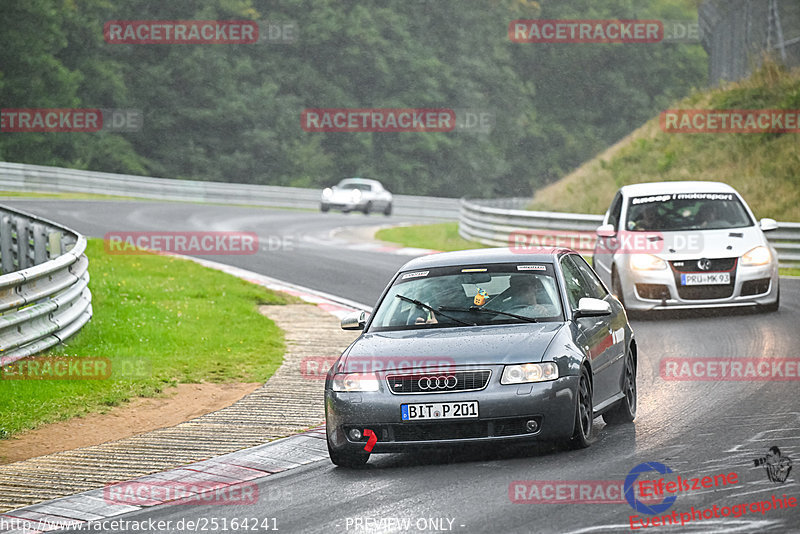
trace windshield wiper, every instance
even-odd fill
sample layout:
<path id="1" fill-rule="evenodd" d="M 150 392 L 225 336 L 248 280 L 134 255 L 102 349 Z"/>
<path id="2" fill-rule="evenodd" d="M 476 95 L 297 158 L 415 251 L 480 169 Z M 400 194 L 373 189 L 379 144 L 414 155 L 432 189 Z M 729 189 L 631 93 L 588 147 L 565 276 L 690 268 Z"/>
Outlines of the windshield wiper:
<path id="1" fill-rule="evenodd" d="M 489 313 L 507 316 L 534 323 L 540 322 L 535 318 L 511 313 L 477 306 L 470 306 L 468 309 L 464 309 L 452 307 L 440 307 L 438 310 L 464 312 L 470 312 Z"/>
<path id="2" fill-rule="evenodd" d="M 405 301 L 409 302 L 434 313 L 439 313 L 443 317 L 447 318 L 455 322 L 465 326 L 478 326 L 474 323 L 469 323 L 458 319 L 452 316 L 445 314 L 441 312 L 441 307 L 437 309 L 416 299 L 413 299 L 400 294 L 396 294 L 395 297 Z"/>

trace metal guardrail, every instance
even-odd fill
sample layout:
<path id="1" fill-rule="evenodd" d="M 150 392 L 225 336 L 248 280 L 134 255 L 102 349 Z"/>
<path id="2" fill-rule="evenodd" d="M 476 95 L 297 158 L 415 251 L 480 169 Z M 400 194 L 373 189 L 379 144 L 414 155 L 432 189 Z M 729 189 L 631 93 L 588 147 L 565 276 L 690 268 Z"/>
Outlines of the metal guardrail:
<path id="1" fill-rule="evenodd" d="M 780 267 L 791 267 L 800 268 L 800 223 L 779 222 L 777 230 L 765 233 L 767 237 L 778 253 L 779 263 Z"/>
<path id="2" fill-rule="evenodd" d="M 67 192 L 88 193 L 162 200 L 206 202 L 221 204 L 319 209 L 321 189 L 168 179 L 108 173 L 4 162 L 0 162 L 0 190 L 34 192 Z M 459 214 L 459 200 L 452 198 L 394 195 L 393 212 L 401 216 L 420 217 L 456 220 Z"/>
<path id="3" fill-rule="evenodd" d="M 462 199 L 459 220 L 459 235 L 465 239 L 491 246 L 505 247 L 513 245 L 514 234 L 536 230 L 539 235 L 565 236 L 569 238 L 569 243 L 578 243 L 586 246 L 573 247 L 579 252 L 590 255 L 595 241 L 587 239 L 585 232 L 593 232 L 603 222 L 603 216 L 597 215 L 533 211 L 518 209 L 509 209 L 508 206 L 521 206 L 530 199 L 502 199 L 473 201 Z M 783 267 L 800 267 L 800 223 L 778 222 L 779 228 L 765 234 L 778 253 L 779 265 Z"/>
<path id="4" fill-rule="evenodd" d="M 91 294 L 89 287 L 88 259 L 85 254 L 86 240 L 82 235 L 55 223 L 20 211 L 0 206 L 0 263 L 3 273 L 0 277 L 0 367 L 44 350 L 64 340 L 79 330 L 92 317 Z"/>
<path id="5" fill-rule="evenodd" d="M 462 200 L 459 221 L 459 233 L 463 238 L 491 246 L 506 247 L 513 245 L 513 234 L 536 230 L 549 231 L 554 236 L 573 235 L 577 232 L 593 232 L 602 222 L 604 216 L 565 213 L 532 211 L 521 209 L 509 209 L 501 206 L 515 205 L 524 206 L 531 199 L 503 199 L 472 201 Z M 590 253 L 592 248 L 573 246 L 580 253 Z M 573 242 L 587 242 L 579 239 Z"/>

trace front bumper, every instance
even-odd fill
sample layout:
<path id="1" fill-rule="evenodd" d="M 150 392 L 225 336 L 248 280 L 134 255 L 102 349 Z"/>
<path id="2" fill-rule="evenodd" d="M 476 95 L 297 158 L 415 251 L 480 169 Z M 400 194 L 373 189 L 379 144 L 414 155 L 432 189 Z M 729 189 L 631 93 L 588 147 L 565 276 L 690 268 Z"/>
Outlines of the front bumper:
<path id="1" fill-rule="evenodd" d="M 330 209 L 334 210 L 349 211 L 363 210 L 366 205 L 366 202 L 359 202 L 355 203 L 351 202 L 347 202 L 327 201 L 324 200 L 320 203 L 327 206 Z"/>
<path id="2" fill-rule="evenodd" d="M 355 451 L 364 450 L 367 438 L 353 441 L 347 433 L 353 428 L 373 430 L 378 439 L 371 452 L 395 452 L 428 446 L 438 446 L 468 443 L 506 442 L 568 438 L 572 435 L 575 415 L 575 394 L 578 382 L 578 376 L 563 377 L 554 381 L 519 385 L 499 385 L 499 374 L 493 370 L 492 379 L 485 389 L 479 391 L 425 394 L 394 394 L 388 391 L 382 378 L 382 391 L 357 393 L 326 391 L 326 431 L 331 449 Z M 460 402 L 478 401 L 479 418 L 414 421 L 402 421 L 401 416 L 401 404 Z M 526 422 L 532 419 L 537 420 L 538 428 L 534 433 L 526 431 Z"/>
<path id="3" fill-rule="evenodd" d="M 681 273 L 670 264 L 667 269 L 656 271 L 637 271 L 630 269 L 619 269 L 619 273 L 626 309 L 634 311 L 736 307 L 749 307 L 774 304 L 778 298 L 779 279 L 777 266 L 773 264 L 754 267 L 742 267 L 737 260 L 735 267 L 730 271 L 731 283 L 727 285 L 715 286 L 684 286 L 679 283 Z"/>

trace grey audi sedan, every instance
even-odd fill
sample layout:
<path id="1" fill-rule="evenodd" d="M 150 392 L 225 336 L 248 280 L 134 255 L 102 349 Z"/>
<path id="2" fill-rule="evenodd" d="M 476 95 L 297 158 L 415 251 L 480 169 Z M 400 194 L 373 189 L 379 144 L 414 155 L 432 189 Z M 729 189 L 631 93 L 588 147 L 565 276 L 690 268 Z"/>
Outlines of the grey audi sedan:
<path id="1" fill-rule="evenodd" d="M 623 308 L 581 256 L 569 249 L 525 249 L 524 253 L 507 248 L 459 251 L 425 256 L 405 263 L 384 291 L 372 315 L 360 311 L 342 319 L 342 328 L 365 331 L 346 349 L 327 374 L 325 387 L 327 440 L 331 460 L 340 467 L 366 464 L 371 453 L 396 452 L 427 446 L 446 446 L 467 443 L 521 442 L 528 440 L 556 440 L 575 448 L 588 447 L 593 440 L 593 420 L 601 414 L 607 423 L 626 423 L 634 420 L 637 403 L 637 345 Z"/>

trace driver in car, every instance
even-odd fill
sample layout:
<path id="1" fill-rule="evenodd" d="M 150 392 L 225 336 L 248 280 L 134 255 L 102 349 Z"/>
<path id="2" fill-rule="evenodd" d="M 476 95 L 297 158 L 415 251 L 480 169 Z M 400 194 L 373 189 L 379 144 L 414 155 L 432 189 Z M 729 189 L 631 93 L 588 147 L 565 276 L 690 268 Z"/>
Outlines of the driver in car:
<path id="1" fill-rule="evenodd" d="M 707 203 L 702 205 L 698 211 L 696 216 L 697 226 L 700 228 L 705 228 L 711 225 L 714 225 L 722 220 L 722 215 L 719 206 L 715 203 Z"/>
<path id="2" fill-rule="evenodd" d="M 532 317 L 539 317 L 551 315 L 548 305 L 552 304 L 541 281 L 538 277 L 531 275 L 511 276 L 509 290 L 511 296 L 503 300 L 504 305 L 504 309 L 511 311 L 513 308 L 515 313 Z"/>

